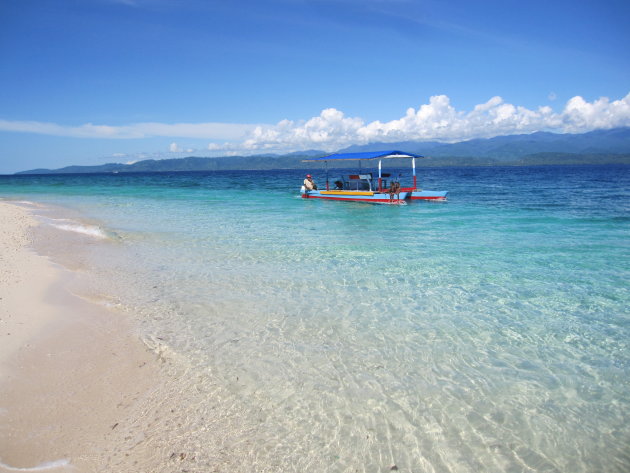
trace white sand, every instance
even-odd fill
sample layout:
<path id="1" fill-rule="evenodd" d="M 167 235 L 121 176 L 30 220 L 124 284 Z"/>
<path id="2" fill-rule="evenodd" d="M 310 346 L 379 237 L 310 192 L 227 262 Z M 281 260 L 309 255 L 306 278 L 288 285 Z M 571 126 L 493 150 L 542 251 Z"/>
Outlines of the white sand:
<path id="1" fill-rule="evenodd" d="M 146 409 L 147 399 L 154 398 L 160 384 L 160 372 L 156 356 L 145 347 L 133 332 L 129 322 L 125 316 L 74 296 L 63 289 L 69 273 L 30 249 L 29 229 L 37 224 L 26 209 L 0 201 L 0 472 L 26 471 L 75 472 L 109 471 L 107 464 L 143 465 L 141 472 L 159 470 L 160 455 L 146 459 L 148 448 L 133 449 L 134 442 L 121 442 L 120 436 L 127 420 L 134 417 L 140 409 Z M 130 467 L 124 471 L 135 471 Z"/>

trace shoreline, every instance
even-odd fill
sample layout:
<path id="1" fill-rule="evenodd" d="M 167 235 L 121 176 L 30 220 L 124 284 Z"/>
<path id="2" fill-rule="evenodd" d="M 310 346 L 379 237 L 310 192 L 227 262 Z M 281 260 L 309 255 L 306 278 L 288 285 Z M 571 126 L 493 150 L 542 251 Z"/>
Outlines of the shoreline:
<path id="1" fill-rule="evenodd" d="M 129 432 L 124 432 L 127 419 L 137 419 L 164 382 L 157 356 L 135 335 L 131 318 L 104 306 L 90 302 L 70 293 L 66 287 L 74 273 L 54 263 L 47 257 L 36 254 L 32 247 L 32 233 L 38 224 L 28 210 L 4 200 L 0 204 L 0 287 L 0 462 L 0 472 L 29 471 L 63 472 L 70 471 L 108 471 L 108 464 L 127 465 L 142 464 L 143 469 L 157 467 L 161 459 L 145 448 L 133 449 L 147 438 L 141 433 L 136 433 L 139 442 L 129 442 Z"/>

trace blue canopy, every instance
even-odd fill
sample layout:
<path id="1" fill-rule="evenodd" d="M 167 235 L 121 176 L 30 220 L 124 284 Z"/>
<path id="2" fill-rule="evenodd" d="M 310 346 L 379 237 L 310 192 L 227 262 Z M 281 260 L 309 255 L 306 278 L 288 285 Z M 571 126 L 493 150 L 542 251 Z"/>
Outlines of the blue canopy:
<path id="1" fill-rule="evenodd" d="M 387 151 L 376 151 L 352 153 L 337 153 L 322 157 L 303 160 L 303 162 L 337 160 L 355 160 L 372 159 L 403 158 L 422 158 L 425 156 L 394 150 Z"/>

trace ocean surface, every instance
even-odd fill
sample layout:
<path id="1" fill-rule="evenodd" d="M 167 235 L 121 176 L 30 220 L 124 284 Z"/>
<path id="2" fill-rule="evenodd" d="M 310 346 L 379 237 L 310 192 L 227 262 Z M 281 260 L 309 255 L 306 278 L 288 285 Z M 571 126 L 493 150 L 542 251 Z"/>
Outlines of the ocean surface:
<path id="1" fill-rule="evenodd" d="M 419 168 L 419 184 L 425 189 L 450 191 L 447 202 L 415 202 L 403 207 L 300 199 L 303 171 L 257 171 L 145 174 L 0 176 L 0 197 L 30 208 L 43 224 L 38 246 L 53 253 L 65 265 L 85 275 L 74 291 L 133 314 L 145 342 L 180 371 L 179 394 L 188 401 L 169 428 L 173 438 L 199 459 L 229 471 L 426 472 L 629 472 L 630 464 L 630 166 L 554 166 L 548 167 Z M 322 186 L 325 175 L 314 169 L 315 180 Z"/>

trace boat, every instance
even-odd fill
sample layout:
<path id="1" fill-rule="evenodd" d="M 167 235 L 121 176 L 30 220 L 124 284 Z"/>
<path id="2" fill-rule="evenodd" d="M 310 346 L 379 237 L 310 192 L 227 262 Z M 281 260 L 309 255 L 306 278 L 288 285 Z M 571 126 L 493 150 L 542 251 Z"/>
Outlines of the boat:
<path id="1" fill-rule="evenodd" d="M 322 157 L 303 160 L 303 162 L 319 162 L 324 161 L 326 166 L 326 186 L 325 190 L 316 189 L 310 190 L 303 186 L 300 190 L 302 198 L 311 198 L 331 200 L 404 205 L 407 201 L 426 200 L 445 200 L 449 191 L 437 191 L 418 189 L 416 171 L 415 160 L 425 156 L 394 150 L 388 151 L 382 151 L 351 153 L 336 153 Z M 361 172 L 345 175 L 334 181 L 334 185 L 331 189 L 328 174 L 328 161 L 336 162 L 343 160 L 358 160 L 360 165 L 361 160 L 378 160 L 378 176 L 374 177 L 372 172 L 366 173 Z M 382 171 L 382 159 L 407 158 L 411 159 L 413 174 L 413 185 L 404 188 L 399 181 L 401 176 L 396 177 Z M 393 193 L 389 193 L 394 184 L 400 187 Z"/>
<path id="2" fill-rule="evenodd" d="M 332 200 L 370 202 L 368 203 L 395 204 L 406 204 L 405 200 L 409 195 L 409 191 L 403 191 L 390 195 L 388 190 L 387 181 L 380 177 L 380 182 L 373 178 L 372 173 L 365 174 L 350 174 L 342 177 L 334 183 L 332 190 L 328 182 L 325 190 L 309 190 L 302 186 L 301 192 L 302 198 L 316 198 Z"/>

